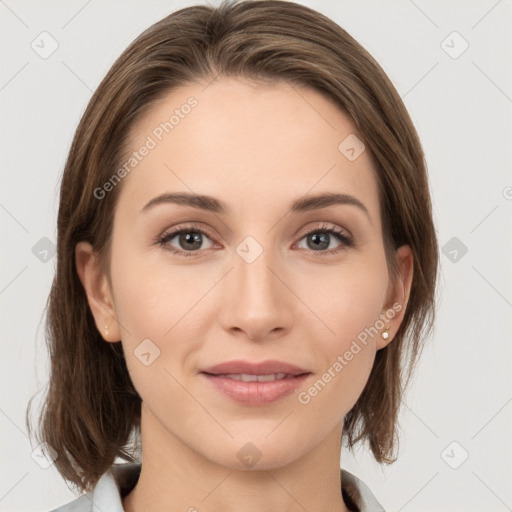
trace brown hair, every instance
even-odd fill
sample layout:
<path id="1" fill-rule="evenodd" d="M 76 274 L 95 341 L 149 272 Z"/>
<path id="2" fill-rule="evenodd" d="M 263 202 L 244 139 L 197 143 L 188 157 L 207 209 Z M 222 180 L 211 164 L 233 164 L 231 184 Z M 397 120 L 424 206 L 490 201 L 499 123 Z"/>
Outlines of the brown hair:
<path id="1" fill-rule="evenodd" d="M 215 79 L 218 75 L 242 78 L 262 83 L 283 81 L 322 92 L 352 118 L 376 168 L 386 257 L 392 279 L 397 277 L 396 248 L 408 243 L 414 258 L 413 282 L 405 316 L 392 342 L 377 352 L 369 379 L 357 402 L 345 417 L 344 431 L 349 447 L 366 440 L 377 462 L 392 463 L 397 441 L 397 418 L 404 391 L 434 320 L 438 251 L 424 157 L 415 128 L 398 93 L 379 65 L 348 33 L 327 17 L 305 6 L 286 1 L 264 0 L 227 0 L 217 7 L 195 6 L 178 10 L 144 31 L 115 62 L 92 97 L 76 131 L 62 177 L 58 223 L 56 273 L 47 304 L 47 342 L 52 366 L 48 389 L 40 416 L 37 435 L 58 453 L 55 465 L 63 477 L 82 491 L 91 489 L 117 457 L 135 462 L 135 441 L 139 440 L 141 400 L 128 374 L 121 343 L 106 343 L 98 331 L 76 268 L 74 253 L 78 241 L 91 242 L 109 276 L 109 254 L 114 212 L 122 182 L 100 201 L 93 191 L 108 181 L 123 160 L 128 147 L 130 129 L 155 101 L 179 86 Z M 30 433 L 29 416 L 31 399 L 27 409 L 26 421 Z"/>

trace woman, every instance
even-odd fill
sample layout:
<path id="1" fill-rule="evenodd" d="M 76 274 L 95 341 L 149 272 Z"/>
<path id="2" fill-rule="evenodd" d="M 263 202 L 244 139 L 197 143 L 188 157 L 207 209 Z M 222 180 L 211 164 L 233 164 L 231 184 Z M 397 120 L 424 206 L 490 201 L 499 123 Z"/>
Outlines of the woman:
<path id="1" fill-rule="evenodd" d="M 433 322 L 438 251 L 423 153 L 413 125 L 397 92 L 378 64 L 348 33 L 317 11 L 288 1 L 226 1 L 218 7 L 196 6 L 177 11 L 146 30 L 120 56 L 94 94 L 77 129 L 63 175 L 58 218 L 58 263 L 49 301 L 48 320 L 51 378 L 38 434 L 62 476 L 86 495 L 56 510 L 147 511 L 174 510 L 231 510 L 384 511 L 364 482 L 339 466 L 341 445 L 366 442 L 378 463 L 394 463 L 397 419 L 402 396 Z M 117 456 L 130 463 L 113 464 Z"/>

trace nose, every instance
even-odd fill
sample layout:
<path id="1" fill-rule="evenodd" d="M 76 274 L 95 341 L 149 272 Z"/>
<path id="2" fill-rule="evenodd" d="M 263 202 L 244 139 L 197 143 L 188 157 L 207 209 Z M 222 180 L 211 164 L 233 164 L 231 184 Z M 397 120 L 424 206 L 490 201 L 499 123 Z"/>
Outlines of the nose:
<path id="1" fill-rule="evenodd" d="M 292 286 L 285 281 L 290 280 L 283 266 L 279 265 L 271 256 L 271 250 L 266 249 L 256 260 L 249 263 L 235 253 L 234 258 L 234 267 L 226 277 L 221 293 L 219 319 L 223 328 L 238 336 L 245 337 L 253 341 L 263 341 L 279 337 L 290 330 L 294 316 L 294 311 L 297 302 L 291 290 Z"/>

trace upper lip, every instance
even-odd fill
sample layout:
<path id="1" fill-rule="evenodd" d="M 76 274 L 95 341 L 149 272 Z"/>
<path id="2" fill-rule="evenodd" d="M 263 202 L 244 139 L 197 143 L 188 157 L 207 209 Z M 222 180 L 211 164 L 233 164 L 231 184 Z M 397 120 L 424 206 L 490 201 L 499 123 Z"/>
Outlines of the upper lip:
<path id="1" fill-rule="evenodd" d="M 266 375 L 278 373 L 283 373 L 293 375 L 298 375 L 310 372 L 297 366 L 282 361 L 274 360 L 268 360 L 257 363 L 243 360 L 234 360 L 225 362 L 206 368 L 199 370 L 203 373 L 216 374 L 216 375 L 225 374 L 239 374 L 262 375 Z"/>

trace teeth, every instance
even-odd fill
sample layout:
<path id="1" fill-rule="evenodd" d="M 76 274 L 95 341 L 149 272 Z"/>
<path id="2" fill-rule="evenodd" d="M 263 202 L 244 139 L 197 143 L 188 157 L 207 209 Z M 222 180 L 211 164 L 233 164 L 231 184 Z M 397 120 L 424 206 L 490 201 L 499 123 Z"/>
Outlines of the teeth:
<path id="1" fill-rule="evenodd" d="M 245 382 L 265 382 L 283 379 L 287 377 L 287 374 L 281 372 L 279 373 L 264 375 L 240 374 L 226 374 L 221 376 L 235 380 L 239 380 Z"/>

